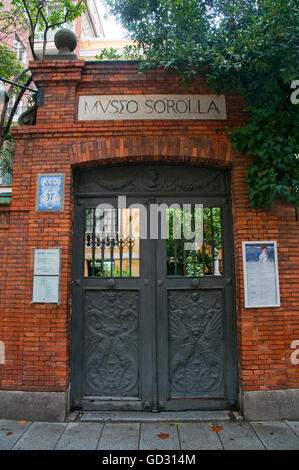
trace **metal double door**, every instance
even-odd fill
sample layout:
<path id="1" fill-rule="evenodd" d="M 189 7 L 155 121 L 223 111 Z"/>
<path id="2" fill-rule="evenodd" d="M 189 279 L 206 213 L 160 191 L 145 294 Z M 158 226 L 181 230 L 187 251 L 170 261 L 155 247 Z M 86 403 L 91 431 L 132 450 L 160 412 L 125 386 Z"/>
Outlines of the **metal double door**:
<path id="1" fill-rule="evenodd" d="M 72 371 L 71 394 L 73 408 L 89 410 L 143 410 L 147 411 L 225 409 L 236 405 L 237 393 L 233 267 L 230 202 L 228 196 L 184 193 L 177 195 L 150 190 L 145 194 L 120 193 L 125 199 L 120 200 L 116 192 L 104 185 L 103 193 L 95 196 L 93 192 L 86 192 L 82 183 L 78 188 L 75 206 L 72 329 Z M 195 234 L 198 241 L 194 244 Z"/>

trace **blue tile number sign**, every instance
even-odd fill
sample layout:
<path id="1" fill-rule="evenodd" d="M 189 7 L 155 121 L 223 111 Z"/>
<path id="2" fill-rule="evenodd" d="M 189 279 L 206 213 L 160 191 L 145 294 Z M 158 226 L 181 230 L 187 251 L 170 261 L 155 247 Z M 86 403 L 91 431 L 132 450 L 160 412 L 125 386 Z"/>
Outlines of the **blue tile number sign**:
<path id="1" fill-rule="evenodd" d="M 64 195 L 64 174 L 45 174 L 41 175 L 38 175 L 37 202 L 36 211 L 63 211 Z"/>

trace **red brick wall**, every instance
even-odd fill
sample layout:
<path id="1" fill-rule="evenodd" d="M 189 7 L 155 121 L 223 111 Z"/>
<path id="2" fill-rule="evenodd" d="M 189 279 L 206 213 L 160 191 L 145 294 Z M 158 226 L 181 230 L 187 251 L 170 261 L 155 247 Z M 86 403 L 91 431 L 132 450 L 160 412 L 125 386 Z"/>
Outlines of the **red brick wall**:
<path id="1" fill-rule="evenodd" d="M 0 228 L 0 283 L 0 340 L 4 341 L 6 355 L 0 378 L 2 389 L 63 391 L 69 382 L 72 234 L 72 171 L 75 166 L 98 165 L 116 162 L 165 161 L 196 162 L 210 166 L 231 167 L 236 277 L 236 300 L 238 331 L 238 349 L 240 384 L 244 390 L 299 388 L 299 367 L 290 363 L 290 343 L 299 337 L 299 259 L 298 246 L 299 224 L 295 219 L 295 209 L 278 200 L 274 208 L 257 212 L 249 208 L 245 177 L 245 173 L 250 160 L 232 150 L 225 128 L 244 123 L 243 101 L 240 97 L 227 94 L 228 120 L 224 122 L 210 121 L 132 121 L 80 122 L 76 120 L 79 94 L 209 93 L 205 81 L 201 79 L 195 82 L 190 89 L 180 85 L 175 75 L 158 71 L 139 77 L 135 64 L 116 63 L 52 62 L 33 62 L 32 67 L 35 83 L 45 91 L 44 105 L 38 109 L 36 126 L 15 129 L 16 147 L 12 200 L 9 227 Z M 242 240 L 277 240 L 278 247 L 281 307 L 244 309 Z M 62 272 L 60 284 L 61 305 L 32 304 L 32 247 L 43 248 L 62 247 Z M 37 173 L 61 172 L 66 174 L 65 209 L 63 213 L 47 214 L 35 212 Z"/>
<path id="2" fill-rule="evenodd" d="M 277 199 L 275 207 L 257 212 L 249 207 L 248 202 L 247 190 L 244 182 L 246 170 L 251 160 L 240 157 L 235 157 L 232 172 L 232 188 L 235 250 L 237 311 L 240 382 L 244 390 L 260 390 L 298 388 L 299 382 L 299 368 L 295 364 L 291 364 L 290 357 L 293 351 L 290 347 L 292 341 L 299 338 L 299 238 L 299 223 L 296 219 L 295 208 Z M 246 240 L 276 240 L 278 253 L 281 306 L 274 308 L 256 308 L 252 309 L 244 308 L 244 295 L 241 242 Z"/>

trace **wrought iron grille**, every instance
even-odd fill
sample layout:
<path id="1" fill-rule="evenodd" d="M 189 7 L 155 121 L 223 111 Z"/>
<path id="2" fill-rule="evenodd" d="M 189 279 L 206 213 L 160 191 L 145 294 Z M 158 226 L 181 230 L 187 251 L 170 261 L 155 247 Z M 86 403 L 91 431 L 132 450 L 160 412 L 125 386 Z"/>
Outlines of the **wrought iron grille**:
<path id="1" fill-rule="evenodd" d="M 85 248 L 85 276 L 116 277 L 134 277 L 139 275 L 139 245 L 138 232 L 136 233 L 137 239 L 131 234 L 127 234 L 119 225 L 118 209 L 106 209 L 101 212 L 94 209 L 86 209 L 86 215 Z M 121 219 L 125 219 L 125 229 L 131 221 L 132 217 L 130 212 L 127 214 L 121 213 Z M 121 208 L 119 211 L 125 211 Z"/>
<path id="2" fill-rule="evenodd" d="M 184 237 L 183 230 L 183 223 L 181 222 L 180 231 L 181 229 L 181 235 L 180 239 L 174 238 L 170 230 L 170 235 L 167 241 L 167 272 L 168 276 L 174 276 L 195 277 L 211 275 L 222 275 L 222 220 L 221 209 L 216 207 L 207 207 L 203 209 L 202 218 L 203 229 L 202 231 L 203 237 L 202 244 L 194 249 L 190 250 L 185 249 L 186 242 L 191 241 Z M 195 227 L 195 214 L 193 205 L 189 222 L 192 233 Z M 168 210 L 168 215 L 170 227 L 173 225 L 174 210 Z M 183 221 L 183 215 L 179 219 Z"/>

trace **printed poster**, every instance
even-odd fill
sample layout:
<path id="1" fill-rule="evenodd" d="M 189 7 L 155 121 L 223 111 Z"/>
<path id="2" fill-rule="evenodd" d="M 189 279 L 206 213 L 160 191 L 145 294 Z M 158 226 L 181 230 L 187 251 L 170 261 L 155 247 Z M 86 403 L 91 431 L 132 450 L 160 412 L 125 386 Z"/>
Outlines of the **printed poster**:
<path id="1" fill-rule="evenodd" d="M 278 268 L 276 242 L 272 241 L 258 242 L 243 242 L 243 257 L 245 305 L 246 308 L 255 307 L 273 307 L 280 306 L 280 296 L 279 291 Z"/>

